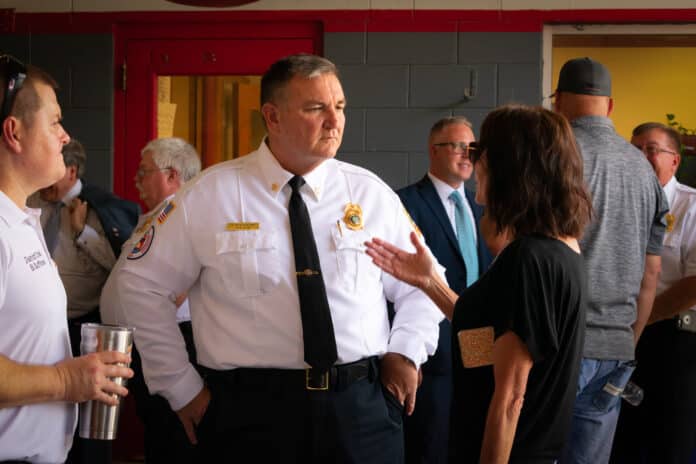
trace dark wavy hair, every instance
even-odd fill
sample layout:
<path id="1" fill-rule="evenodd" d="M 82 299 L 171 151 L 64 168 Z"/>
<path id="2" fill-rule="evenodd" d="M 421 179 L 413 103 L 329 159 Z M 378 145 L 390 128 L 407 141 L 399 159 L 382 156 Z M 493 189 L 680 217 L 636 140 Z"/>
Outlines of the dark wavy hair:
<path id="1" fill-rule="evenodd" d="M 579 237 L 592 215 L 591 199 L 583 179 L 583 161 L 568 122 L 563 116 L 543 108 L 517 105 L 507 105 L 494 110 L 484 120 L 481 130 L 480 145 L 485 154 L 487 170 L 486 214 L 490 215 L 499 232 L 508 229 L 514 237 L 527 234 L 539 234 L 555 237 L 566 236 Z"/>

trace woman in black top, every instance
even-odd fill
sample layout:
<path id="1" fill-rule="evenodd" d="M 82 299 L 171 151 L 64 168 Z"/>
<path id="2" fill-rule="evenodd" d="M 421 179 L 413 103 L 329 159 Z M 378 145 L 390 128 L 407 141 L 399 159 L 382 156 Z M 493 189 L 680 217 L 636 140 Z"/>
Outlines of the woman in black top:
<path id="1" fill-rule="evenodd" d="M 382 269 L 424 291 L 453 323 L 454 395 L 450 443 L 452 462 L 553 462 L 559 457 L 569 429 L 584 335 L 586 280 L 577 239 L 591 216 L 591 202 L 583 181 L 582 161 L 569 125 L 563 117 L 542 108 L 506 106 L 489 113 L 482 126 L 480 143 L 469 145 L 469 153 L 475 164 L 478 185 L 476 201 L 486 206 L 486 213 L 498 234 L 510 237 L 511 242 L 502 250 L 489 270 L 460 296 L 456 295 L 435 271 L 430 255 L 412 233 L 416 254 L 410 254 L 378 239 L 368 243 L 368 253 Z"/>

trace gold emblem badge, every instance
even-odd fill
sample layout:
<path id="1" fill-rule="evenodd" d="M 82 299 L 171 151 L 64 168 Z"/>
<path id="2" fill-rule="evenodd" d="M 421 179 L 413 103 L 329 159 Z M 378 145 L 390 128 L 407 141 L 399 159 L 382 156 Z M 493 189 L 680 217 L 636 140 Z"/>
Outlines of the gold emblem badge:
<path id="1" fill-rule="evenodd" d="M 666 230 L 667 232 L 671 232 L 673 230 L 675 221 L 675 217 L 672 213 L 668 213 L 665 215 L 666 223 Z"/>
<path id="2" fill-rule="evenodd" d="M 359 230 L 363 229 L 363 222 L 362 211 L 361 207 L 357 204 L 350 203 L 345 206 L 344 212 L 344 216 L 343 220 L 347 227 L 352 230 Z"/>

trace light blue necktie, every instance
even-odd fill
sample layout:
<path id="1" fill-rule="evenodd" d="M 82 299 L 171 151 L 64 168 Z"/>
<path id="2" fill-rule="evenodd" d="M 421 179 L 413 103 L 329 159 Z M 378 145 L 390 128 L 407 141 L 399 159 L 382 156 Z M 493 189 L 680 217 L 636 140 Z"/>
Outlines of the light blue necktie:
<path id="1" fill-rule="evenodd" d="M 456 232 L 459 248 L 465 263 L 467 274 L 467 286 L 469 286 L 478 279 L 478 262 L 475 236 L 472 221 L 464 207 L 461 194 L 455 190 L 450 194 L 449 199 L 453 201 L 455 205 L 455 218 Z"/>

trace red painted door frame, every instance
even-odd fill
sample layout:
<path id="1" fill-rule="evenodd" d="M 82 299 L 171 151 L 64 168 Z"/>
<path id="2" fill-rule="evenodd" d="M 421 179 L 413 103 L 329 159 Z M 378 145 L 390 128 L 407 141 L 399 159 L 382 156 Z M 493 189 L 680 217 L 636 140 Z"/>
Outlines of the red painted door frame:
<path id="1" fill-rule="evenodd" d="M 220 24 L 178 23 L 116 26 L 115 31 L 115 80 L 117 84 L 114 93 L 114 161 L 113 170 L 114 192 L 122 197 L 135 200 L 139 198 L 132 181 L 140 159 L 140 151 L 147 142 L 156 136 L 156 95 L 157 75 L 261 75 L 273 61 L 288 54 L 302 52 L 322 54 L 322 23 L 314 22 L 241 22 Z M 122 64 L 125 64 L 125 91 L 123 87 Z"/>

